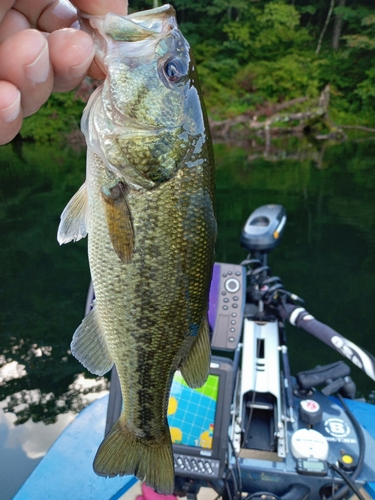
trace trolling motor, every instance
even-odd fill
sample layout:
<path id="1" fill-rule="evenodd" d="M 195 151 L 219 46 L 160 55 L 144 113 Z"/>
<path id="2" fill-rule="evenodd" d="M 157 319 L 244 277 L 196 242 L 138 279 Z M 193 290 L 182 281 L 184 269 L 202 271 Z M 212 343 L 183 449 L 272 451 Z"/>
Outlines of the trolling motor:
<path id="1" fill-rule="evenodd" d="M 257 456 L 285 458 L 287 452 L 286 433 L 286 421 L 294 422 L 294 412 L 289 363 L 285 341 L 280 334 L 283 330 L 275 312 L 268 307 L 270 300 L 283 287 L 279 278 L 270 276 L 268 264 L 268 253 L 278 245 L 285 230 L 286 210 L 280 205 L 266 205 L 255 210 L 249 217 L 243 229 L 240 241 L 242 246 L 251 252 L 246 260 L 241 263 L 247 270 L 247 301 L 244 318 L 241 380 L 238 397 L 239 402 L 238 417 L 234 424 L 235 429 L 234 444 L 239 456 L 248 457 L 252 454 L 249 450 L 256 450 Z M 283 412 L 283 394 L 280 382 L 280 364 L 279 355 L 282 351 L 283 366 L 288 388 L 287 395 L 288 413 Z M 254 364 L 248 361 L 254 359 Z"/>
<path id="2" fill-rule="evenodd" d="M 366 373 L 371 379 L 375 381 L 375 357 L 344 337 L 333 329 L 317 320 L 302 306 L 304 302 L 300 297 L 285 290 L 279 277 L 270 277 L 270 269 L 267 265 L 268 253 L 278 245 L 283 234 L 287 217 L 285 209 L 280 205 L 266 205 L 255 210 L 248 219 L 242 231 L 240 242 L 250 252 L 253 259 L 243 260 L 242 265 L 256 265 L 255 269 L 248 270 L 247 275 L 250 279 L 248 286 L 248 298 L 254 302 L 259 301 L 258 308 L 263 310 L 263 304 L 267 304 L 279 319 L 288 320 L 292 325 L 303 329 L 337 351 Z"/>
<path id="3" fill-rule="evenodd" d="M 285 208 L 280 205 L 268 205 L 260 207 L 251 214 L 246 222 L 241 234 L 240 241 L 241 245 L 254 254 L 254 258 L 265 258 L 269 252 L 275 248 L 279 243 L 284 232 L 287 218 Z"/>
<path id="4" fill-rule="evenodd" d="M 352 484 L 352 489 L 357 492 L 354 482 L 360 477 L 366 456 L 369 461 L 369 450 L 365 453 L 365 441 L 362 430 L 350 414 L 341 397 L 342 407 L 326 397 L 340 391 L 346 398 L 355 396 L 355 386 L 350 377 L 350 368 L 342 361 L 298 373 L 295 379 L 291 376 L 284 324 L 287 319 L 294 325 L 301 327 L 332 347 L 352 361 L 374 379 L 375 358 L 327 326 L 314 319 L 302 306 L 304 301 L 296 295 L 285 290 L 280 278 L 272 275 L 268 263 L 268 255 L 279 243 L 285 229 L 286 211 L 281 205 L 266 205 L 255 210 L 248 219 L 241 234 L 241 244 L 250 252 L 246 260 L 240 264 L 246 268 L 246 304 L 244 310 L 242 341 L 242 366 L 237 375 L 231 433 L 240 477 L 234 482 L 241 483 L 241 490 L 249 494 L 248 498 L 269 498 L 287 500 L 346 498 L 350 490 L 343 482 L 340 475 L 343 471 L 345 482 Z M 325 386 L 320 393 L 316 388 L 321 385 Z M 236 462 L 232 456 L 232 464 Z"/>

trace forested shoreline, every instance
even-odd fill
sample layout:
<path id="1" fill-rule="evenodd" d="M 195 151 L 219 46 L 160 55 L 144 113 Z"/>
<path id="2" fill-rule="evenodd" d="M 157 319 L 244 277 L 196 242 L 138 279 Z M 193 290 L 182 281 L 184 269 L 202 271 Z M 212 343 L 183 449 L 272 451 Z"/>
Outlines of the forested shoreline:
<path id="1" fill-rule="evenodd" d="M 373 133 L 375 126 L 375 4 L 370 0 L 174 0 L 180 28 L 191 44 L 197 65 L 204 97 L 213 128 L 222 122 L 247 134 L 259 129 L 282 131 L 313 129 L 317 137 L 345 137 L 349 129 Z M 55 94 L 36 115 L 27 119 L 21 133 L 23 139 L 49 140 L 79 129 L 79 120 L 84 105 L 96 82 L 87 82 L 77 91 L 65 94 Z M 154 0 L 132 0 L 129 12 L 153 8 Z M 329 99 L 321 105 L 321 99 L 325 92 Z"/>

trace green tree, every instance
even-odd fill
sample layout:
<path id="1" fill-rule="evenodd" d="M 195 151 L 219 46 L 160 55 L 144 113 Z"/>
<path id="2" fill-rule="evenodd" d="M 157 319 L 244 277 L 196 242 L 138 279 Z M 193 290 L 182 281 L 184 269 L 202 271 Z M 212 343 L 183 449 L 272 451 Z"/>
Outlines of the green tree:
<path id="1" fill-rule="evenodd" d="M 329 83 L 332 94 L 330 105 L 333 118 L 342 123 L 375 124 L 374 104 L 375 64 L 375 5 L 371 0 L 239 0 L 174 0 L 174 5 L 181 30 L 191 44 L 197 65 L 205 101 L 210 115 L 215 118 L 223 118 L 253 110 L 268 103 L 282 102 L 299 96 L 316 97 Z M 47 140 L 59 138 L 65 129 L 78 129 L 80 117 L 84 103 L 75 93 L 54 95 L 37 115 L 27 119 L 21 133 L 22 137 Z M 153 8 L 153 0 L 133 0 L 130 6 L 130 12 Z"/>

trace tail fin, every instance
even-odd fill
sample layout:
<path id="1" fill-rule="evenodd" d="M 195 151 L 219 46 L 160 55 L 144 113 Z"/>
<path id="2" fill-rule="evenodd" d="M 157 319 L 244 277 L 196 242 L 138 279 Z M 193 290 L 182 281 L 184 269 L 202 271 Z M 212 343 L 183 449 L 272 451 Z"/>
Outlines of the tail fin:
<path id="1" fill-rule="evenodd" d="M 145 480 L 146 484 L 159 493 L 166 494 L 172 494 L 174 490 L 174 471 L 171 438 L 167 427 L 165 434 L 162 439 L 157 442 L 151 442 L 131 431 L 127 425 L 122 421 L 121 417 L 112 427 L 110 431 L 101 444 L 95 457 L 93 467 L 95 472 L 99 475 L 107 477 L 113 477 L 117 475 L 134 475 L 141 481 Z"/>

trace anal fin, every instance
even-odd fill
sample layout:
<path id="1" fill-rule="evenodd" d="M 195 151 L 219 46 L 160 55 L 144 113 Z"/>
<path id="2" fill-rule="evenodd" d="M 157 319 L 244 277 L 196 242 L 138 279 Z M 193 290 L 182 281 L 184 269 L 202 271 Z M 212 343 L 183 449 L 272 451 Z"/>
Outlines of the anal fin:
<path id="1" fill-rule="evenodd" d="M 104 203 L 106 218 L 111 242 L 116 253 L 123 263 L 129 263 L 133 254 L 134 242 L 134 235 L 132 219 L 130 209 L 126 197 L 127 186 L 120 181 L 106 193 L 102 189 L 102 196 Z"/>
<path id="2" fill-rule="evenodd" d="M 111 369 L 114 363 L 108 348 L 100 322 L 100 319 L 97 311 L 97 307 L 94 305 L 93 309 L 89 312 L 75 332 L 71 344 L 71 349 L 72 353 L 81 363 L 85 367 L 92 373 L 98 375 L 103 375 Z"/>
<path id="3" fill-rule="evenodd" d="M 197 336 L 184 363 L 181 368 L 181 373 L 186 383 L 192 388 L 197 388 L 203 386 L 207 379 L 209 373 L 211 354 L 211 350 L 209 336 L 209 327 L 207 317 L 202 322 Z"/>

